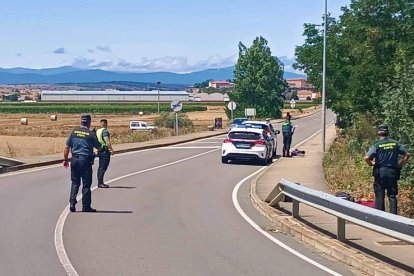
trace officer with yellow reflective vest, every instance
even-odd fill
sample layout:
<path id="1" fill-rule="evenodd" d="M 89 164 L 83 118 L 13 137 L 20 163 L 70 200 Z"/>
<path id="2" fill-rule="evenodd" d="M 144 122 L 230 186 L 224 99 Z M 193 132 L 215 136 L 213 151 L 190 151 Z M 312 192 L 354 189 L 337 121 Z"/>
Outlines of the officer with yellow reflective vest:
<path id="1" fill-rule="evenodd" d="M 380 125 L 377 130 L 379 138 L 372 146 L 366 155 L 365 160 L 368 165 L 373 166 L 374 185 L 375 203 L 375 207 L 380 210 L 385 211 L 385 205 L 384 203 L 385 195 L 386 190 L 389 202 L 390 213 L 397 214 L 397 204 L 398 186 L 397 181 L 399 180 L 401 169 L 408 161 L 410 156 L 406 149 L 398 142 L 388 137 L 388 125 Z M 399 163 L 399 155 L 403 156 L 401 161 Z"/>
<path id="2" fill-rule="evenodd" d="M 80 187 L 81 179 L 83 184 L 82 191 L 82 212 L 96 212 L 96 209 L 91 208 L 91 199 L 92 171 L 92 167 L 94 160 L 93 148 L 100 150 L 101 146 L 94 132 L 90 130 L 91 122 L 91 117 L 88 113 L 81 116 L 81 126 L 74 129 L 71 133 L 66 142 L 66 146 L 64 150 L 64 167 L 69 168 L 69 154 L 71 151 L 72 158 L 70 163 L 71 173 L 71 183 L 70 200 L 69 198 L 71 212 L 76 212 L 77 195 Z"/>
<path id="3" fill-rule="evenodd" d="M 99 161 L 99 165 L 97 173 L 98 185 L 99 188 L 107 188 L 110 186 L 104 183 L 104 175 L 108 168 L 110 161 L 110 156 L 114 154 L 114 150 L 113 150 L 110 138 L 110 134 L 107 128 L 108 127 L 108 123 L 107 119 L 102 119 L 100 122 L 101 129 L 100 127 L 97 131 L 97 137 L 102 147 L 98 153 Z"/>

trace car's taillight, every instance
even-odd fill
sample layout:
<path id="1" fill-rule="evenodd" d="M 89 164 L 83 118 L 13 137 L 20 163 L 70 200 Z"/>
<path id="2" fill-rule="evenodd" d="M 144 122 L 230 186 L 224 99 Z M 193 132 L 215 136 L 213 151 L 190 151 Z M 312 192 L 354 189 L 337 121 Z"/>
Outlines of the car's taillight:
<path id="1" fill-rule="evenodd" d="M 233 140 L 228 138 L 224 140 L 223 143 L 233 143 Z"/>
<path id="2" fill-rule="evenodd" d="M 256 140 L 255 143 L 255 145 L 266 145 L 266 141 L 264 140 Z"/>

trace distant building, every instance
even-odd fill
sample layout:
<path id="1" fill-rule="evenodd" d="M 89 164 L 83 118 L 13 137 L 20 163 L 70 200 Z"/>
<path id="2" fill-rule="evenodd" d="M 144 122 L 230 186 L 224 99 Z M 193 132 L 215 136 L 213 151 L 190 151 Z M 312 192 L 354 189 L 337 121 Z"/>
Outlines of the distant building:
<path id="1" fill-rule="evenodd" d="M 292 79 L 288 79 L 286 80 L 291 91 L 296 91 L 297 95 L 299 99 L 312 99 L 320 97 L 320 93 L 316 93 L 316 89 L 310 84 L 306 81 L 308 80 L 304 78 L 296 78 Z"/>
<path id="2" fill-rule="evenodd" d="M 218 88 L 216 89 L 225 88 L 230 88 L 234 87 L 234 83 L 233 83 L 229 81 L 210 81 L 209 83 L 209 87 Z"/>
<path id="3" fill-rule="evenodd" d="M 76 90 L 62 91 L 47 91 L 41 91 L 41 101 L 54 102 L 95 102 L 93 101 L 102 102 L 120 102 L 124 101 L 139 102 L 149 102 L 158 101 L 158 91 L 120 91 L 116 90 L 106 91 L 80 91 Z M 170 102 L 174 100 L 189 101 L 189 96 L 190 94 L 185 91 L 159 91 L 159 101 Z"/>
<path id="4" fill-rule="evenodd" d="M 300 78 L 296 79 L 287 79 L 288 86 L 291 88 L 296 88 L 300 89 L 305 88 L 308 86 L 307 80 L 303 78 Z"/>

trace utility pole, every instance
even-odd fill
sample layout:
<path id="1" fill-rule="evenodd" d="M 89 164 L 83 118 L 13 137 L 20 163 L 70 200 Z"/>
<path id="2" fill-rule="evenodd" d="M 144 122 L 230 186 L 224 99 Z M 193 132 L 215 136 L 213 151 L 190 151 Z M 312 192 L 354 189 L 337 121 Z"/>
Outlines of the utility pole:
<path id="1" fill-rule="evenodd" d="M 158 114 L 160 114 L 160 86 L 161 82 L 159 81 L 158 81 L 156 82 L 158 90 L 158 95 L 157 99 L 159 100 L 157 100 L 158 104 Z"/>
<path id="2" fill-rule="evenodd" d="M 322 151 L 326 153 L 326 60 L 327 38 L 327 29 L 328 31 L 327 22 L 327 5 L 328 0 L 325 0 L 325 5 L 324 22 L 324 26 L 323 47 L 323 68 L 322 99 Z"/>

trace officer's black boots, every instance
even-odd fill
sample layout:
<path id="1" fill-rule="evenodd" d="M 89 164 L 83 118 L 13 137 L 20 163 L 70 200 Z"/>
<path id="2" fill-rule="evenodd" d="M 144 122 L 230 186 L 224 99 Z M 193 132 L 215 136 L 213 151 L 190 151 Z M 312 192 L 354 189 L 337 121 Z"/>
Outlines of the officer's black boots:
<path id="1" fill-rule="evenodd" d="M 82 212 L 96 212 L 96 209 L 95 209 L 91 207 L 86 207 L 82 209 Z"/>
<path id="2" fill-rule="evenodd" d="M 109 188 L 109 185 L 105 184 L 98 184 L 98 188 Z"/>
<path id="3" fill-rule="evenodd" d="M 70 204 L 70 212 L 76 212 L 76 208 L 74 204 Z"/>

